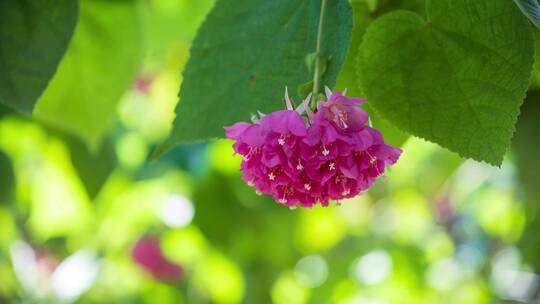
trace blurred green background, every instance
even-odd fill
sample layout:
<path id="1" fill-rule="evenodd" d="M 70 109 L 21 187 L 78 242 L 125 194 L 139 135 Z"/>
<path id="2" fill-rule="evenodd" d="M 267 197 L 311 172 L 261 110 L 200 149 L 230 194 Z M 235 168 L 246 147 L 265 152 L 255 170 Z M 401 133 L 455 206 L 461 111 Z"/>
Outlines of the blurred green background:
<path id="1" fill-rule="evenodd" d="M 89 120 L 96 127 L 89 134 L 86 127 L 67 133 L 58 124 L 26 118 L 0 107 L 0 303 L 348 303 L 365 304 L 408 303 L 539 303 L 540 280 L 540 221 L 536 213 L 540 202 L 540 139 L 538 128 L 540 94 L 530 92 L 512 150 L 501 168 L 465 160 L 435 145 L 411 137 L 403 146 L 403 157 L 373 189 L 358 198 L 308 210 L 289 210 L 256 193 L 241 181 L 238 157 L 232 155 L 231 142 L 222 140 L 177 147 L 156 161 L 148 161 L 148 154 L 167 136 L 174 114 L 181 71 L 189 53 L 190 43 L 213 0 L 151 0 L 138 3 L 131 17 L 103 1 L 82 1 L 87 28 L 76 31 L 76 39 L 96 48 L 72 56 L 89 71 L 81 76 L 105 91 L 80 90 L 78 94 L 91 103 L 102 98 L 114 98 L 114 77 L 92 63 L 104 53 L 95 37 L 121 37 L 112 39 L 140 39 L 139 50 L 117 40 L 121 58 L 140 53 L 140 64 L 134 72 L 135 78 L 110 114 L 112 123 Z M 140 21 L 140 33 L 117 32 L 134 16 Z M 89 107 L 89 112 L 79 113 L 81 121 L 109 110 Z M 55 87 L 70 86 L 70 73 L 54 79 Z M 37 116 L 51 109 L 37 107 Z M 158 247 L 142 240 L 157 240 Z M 137 248 L 147 255 L 137 258 Z"/>

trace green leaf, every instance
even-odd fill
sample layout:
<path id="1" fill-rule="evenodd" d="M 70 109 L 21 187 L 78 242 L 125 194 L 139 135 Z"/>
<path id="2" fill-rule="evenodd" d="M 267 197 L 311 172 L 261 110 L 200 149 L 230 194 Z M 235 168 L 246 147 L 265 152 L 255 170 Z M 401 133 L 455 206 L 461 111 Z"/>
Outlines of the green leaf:
<path id="1" fill-rule="evenodd" d="M 87 192 L 91 198 L 95 198 L 117 165 L 116 152 L 114 148 L 114 141 L 110 138 L 105 138 L 104 142 L 100 145 L 99 149 L 95 151 L 91 151 L 86 143 L 77 137 L 59 129 L 42 124 L 39 124 L 49 136 L 53 136 L 63 142 L 69 150 L 70 159 Z M 29 117 L 23 116 L 0 104 L 0 120 L 7 116 L 11 116 L 28 122 L 32 121 Z M 2 174 L 0 172 L 0 181 L 4 181 Z"/>
<path id="2" fill-rule="evenodd" d="M 144 1 L 143 9 L 141 11 L 141 16 L 143 20 L 147 45 L 145 61 L 150 61 L 154 64 L 160 64 L 164 59 L 169 58 L 171 49 L 176 47 L 183 42 L 190 42 L 194 37 L 198 27 L 214 4 L 214 0 L 152 0 L 150 1 Z"/>
<path id="3" fill-rule="evenodd" d="M 105 132 L 116 116 L 116 107 L 120 99 L 133 82 L 137 72 L 142 55 L 141 46 L 141 31 L 139 21 L 137 1 L 114 1 L 82 0 L 81 6 L 80 20 L 73 39 L 66 54 L 61 63 L 58 71 L 36 107 L 35 116 L 42 121 L 69 132 L 83 139 L 95 151 Z"/>
<path id="4" fill-rule="evenodd" d="M 526 194 L 537 204 L 536 210 L 540 211 L 540 187 L 537 186 L 540 179 L 540 140 L 539 132 L 540 110 L 540 91 L 530 91 L 522 108 L 522 113 L 519 118 L 517 126 L 517 130 L 512 142 L 517 162 L 518 172 L 518 176 L 521 182 L 521 186 L 525 189 Z M 537 213 L 540 217 L 540 212 Z"/>
<path id="5" fill-rule="evenodd" d="M 379 3 L 378 2 L 380 1 L 376 0 L 363 0 L 363 2 L 367 4 L 369 11 L 372 12 L 376 9 Z M 357 2 L 359 2 L 358 0 Z"/>
<path id="6" fill-rule="evenodd" d="M 57 1 L 49 0 L 1 0 L 0 5 L 0 102 L 26 114 L 30 114 L 36 102 L 53 76 L 72 36 L 77 21 L 78 9 L 78 1 L 68 0 Z"/>
<path id="7" fill-rule="evenodd" d="M 502 0 L 427 0 L 428 21 L 413 13 L 404 11 L 390 13 L 374 22 L 365 35 L 358 59 L 358 69 L 361 85 L 370 101 L 372 107 L 383 117 L 402 130 L 439 144 L 463 156 L 497 165 L 501 163 L 513 133 L 520 107 L 530 80 L 534 56 L 534 41 L 529 23 L 512 1 Z"/>
<path id="8" fill-rule="evenodd" d="M 170 138 L 153 155 L 158 155 L 176 144 L 224 136 L 223 126 L 250 119 L 250 113 L 275 111 L 283 107 L 284 87 L 295 88 L 313 78 L 304 62 L 307 55 L 315 50 L 316 36 L 320 7 L 320 0 L 223 0 L 218 2 L 201 27 L 191 50 L 191 56 L 184 71 L 179 104 L 176 110 L 177 115 Z M 323 42 L 323 58 L 330 58 L 326 72 L 322 78 L 322 84 L 333 86 L 346 54 L 352 28 L 351 11 L 347 0 L 328 1 L 326 15 Z"/>
<path id="9" fill-rule="evenodd" d="M 311 80 L 307 82 L 299 85 L 297 88 L 297 93 L 299 97 L 303 100 L 311 93 L 313 92 L 313 80 Z"/>
<path id="10" fill-rule="evenodd" d="M 371 24 L 372 19 L 369 15 L 369 9 L 367 4 L 362 1 L 356 1 L 351 3 L 353 14 L 353 26 L 352 33 L 347 55 L 337 79 L 336 89 L 341 90 L 347 89 L 348 95 L 353 96 L 360 97 L 364 95 L 358 84 L 356 72 L 356 59 L 362 40 L 367 28 Z"/>
<path id="11" fill-rule="evenodd" d="M 351 39 L 347 56 L 337 80 L 336 89 L 342 91 L 346 89 L 349 96 L 362 97 L 364 94 L 358 85 L 358 79 L 356 71 L 358 52 L 364 35 L 369 25 L 373 20 L 369 14 L 371 10 L 368 4 L 363 1 L 356 1 L 351 3 L 353 12 L 353 18 L 354 24 Z M 370 102 L 368 100 L 362 107 L 369 113 L 371 124 L 383 134 L 385 141 L 395 146 L 400 146 L 404 144 L 409 137 L 409 135 L 400 131 L 384 120 L 369 106 Z"/>
<path id="12" fill-rule="evenodd" d="M 526 212 L 528 219 L 527 227 L 520 241 L 521 249 L 522 250 L 526 261 L 540 269 L 540 236 L 538 232 L 540 227 L 540 189 L 537 184 L 540 179 L 540 142 L 539 137 L 540 105 L 540 91 L 530 91 L 522 108 L 522 113 L 519 118 L 517 125 L 517 131 L 512 141 L 513 149 L 515 155 L 519 181 L 524 192 L 527 204 Z"/>
<path id="13" fill-rule="evenodd" d="M 70 159 L 90 198 L 94 198 L 97 196 L 117 165 L 116 152 L 114 148 L 114 142 L 108 137 L 104 139 L 98 150 L 92 151 L 88 147 L 84 142 L 77 137 L 71 135 L 64 132 L 47 128 L 47 132 L 62 140 L 69 150 Z"/>
<path id="14" fill-rule="evenodd" d="M 15 196 L 15 177 L 13 168 L 11 160 L 4 152 L 0 150 L 0 205 L 12 202 Z"/>
<path id="15" fill-rule="evenodd" d="M 13 110 L 10 108 L 0 103 L 0 119 L 3 118 L 3 117 L 13 113 Z"/>
<path id="16" fill-rule="evenodd" d="M 377 17 L 392 11 L 395 10 L 408 10 L 413 11 L 417 13 L 423 13 L 425 10 L 425 0 L 379 0 L 375 9 L 371 14 L 373 17 Z"/>
<path id="17" fill-rule="evenodd" d="M 534 69 L 531 86 L 529 89 L 540 89 L 540 60 L 535 60 Z M 540 58 L 540 31 L 535 31 L 535 58 Z"/>

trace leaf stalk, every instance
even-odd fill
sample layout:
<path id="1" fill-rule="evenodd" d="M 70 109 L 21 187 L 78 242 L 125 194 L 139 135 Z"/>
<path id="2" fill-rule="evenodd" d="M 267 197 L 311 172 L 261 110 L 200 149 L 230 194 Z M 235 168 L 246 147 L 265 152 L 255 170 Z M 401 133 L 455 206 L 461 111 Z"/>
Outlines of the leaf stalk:
<path id="1" fill-rule="evenodd" d="M 328 0 L 322 0 L 321 5 L 318 28 L 316 45 L 315 56 L 315 64 L 314 69 L 313 84 L 312 99 L 311 106 L 315 108 L 318 98 L 320 84 L 321 72 L 320 68 L 321 62 L 321 56 L 322 36 L 324 24 L 324 19 L 327 1 Z"/>

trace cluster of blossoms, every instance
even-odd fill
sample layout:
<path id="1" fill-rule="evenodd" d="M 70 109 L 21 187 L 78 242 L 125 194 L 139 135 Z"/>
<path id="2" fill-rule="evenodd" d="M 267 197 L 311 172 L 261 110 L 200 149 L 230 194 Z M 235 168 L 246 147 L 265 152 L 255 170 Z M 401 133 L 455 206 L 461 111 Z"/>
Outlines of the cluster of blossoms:
<path id="1" fill-rule="evenodd" d="M 252 117 L 252 123 L 240 122 L 225 128 L 227 138 L 235 140 L 233 147 L 235 152 L 243 156 L 241 168 L 245 182 L 254 187 L 258 193 L 272 195 L 275 201 L 290 207 L 311 207 L 318 203 L 327 206 L 330 200 L 339 200 L 354 197 L 371 187 L 375 180 L 384 173 L 386 167 L 396 162 L 401 154 L 400 150 L 385 143 L 379 131 L 366 125 L 369 116 L 359 107 L 366 99 L 348 97 L 339 92 L 332 92 L 326 89 L 327 101 L 319 101 L 315 114 L 309 109 L 310 95 L 295 111 L 286 91 L 285 96 L 287 110 L 277 111 L 267 115 L 262 114 Z"/>

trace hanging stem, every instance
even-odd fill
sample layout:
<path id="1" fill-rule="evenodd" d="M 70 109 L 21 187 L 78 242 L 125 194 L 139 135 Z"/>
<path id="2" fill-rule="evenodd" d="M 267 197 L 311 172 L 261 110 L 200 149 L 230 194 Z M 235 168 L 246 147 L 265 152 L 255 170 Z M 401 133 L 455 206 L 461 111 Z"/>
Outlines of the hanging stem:
<path id="1" fill-rule="evenodd" d="M 312 101 L 312 106 L 316 106 L 317 98 L 319 92 L 321 72 L 320 70 L 321 60 L 321 53 L 322 35 L 324 22 L 324 18 L 327 0 L 322 0 L 321 5 L 319 22 L 318 27 L 316 47 L 315 56 L 315 62 L 313 82 Z"/>

